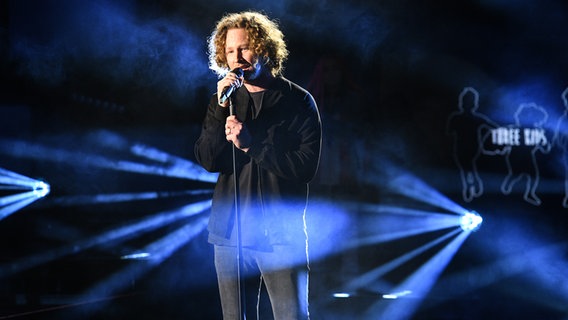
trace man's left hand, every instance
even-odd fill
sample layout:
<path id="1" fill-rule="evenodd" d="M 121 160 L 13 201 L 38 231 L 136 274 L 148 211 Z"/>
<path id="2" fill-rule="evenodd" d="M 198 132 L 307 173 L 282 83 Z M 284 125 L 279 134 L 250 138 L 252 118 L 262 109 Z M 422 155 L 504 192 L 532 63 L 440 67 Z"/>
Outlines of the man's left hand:
<path id="1" fill-rule="evenodd" d="M 237 119 L 233 114 L 226 119 L 225 129 L 226 139 L 231 142 L 239 149 L 245 152 L 247 152 L 252 141 L 252 137 L 244 124 Z"/>

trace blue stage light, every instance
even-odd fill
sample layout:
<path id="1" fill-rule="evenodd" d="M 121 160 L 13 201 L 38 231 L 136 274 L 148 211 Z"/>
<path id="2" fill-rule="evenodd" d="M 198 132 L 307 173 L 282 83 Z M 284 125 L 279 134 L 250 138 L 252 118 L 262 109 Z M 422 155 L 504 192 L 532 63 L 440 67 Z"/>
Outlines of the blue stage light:
<path id="1" fill-rule="evenodd" d="M 39 198 L 45 197 L 50 191 L 50 185 L 42 181 L 38 181 L 38 182 L 34 184 L 33 188 L 34 194 L 35 195 Z"/>
<path id="2" fill-rule="evenodd" d="M 472 211 L 465 213 L 460 219 L 460 227 L 461 225 L 462 230 L 471 232 L 475 231 L 479 229 L 483 221 L 483 219 L 478 213 L 474 211 Z"/>
<path id="3" fill-rule="evenodd" d="M 5 218 L 17 211 L 46 196 L 50 191 L 50 185 L 40 180 L 33 179 L 17 173 L 1 168 L 0 169 L 0 190 L 4 190 L 8 193 L 0 195 L 0 220 Z"/>

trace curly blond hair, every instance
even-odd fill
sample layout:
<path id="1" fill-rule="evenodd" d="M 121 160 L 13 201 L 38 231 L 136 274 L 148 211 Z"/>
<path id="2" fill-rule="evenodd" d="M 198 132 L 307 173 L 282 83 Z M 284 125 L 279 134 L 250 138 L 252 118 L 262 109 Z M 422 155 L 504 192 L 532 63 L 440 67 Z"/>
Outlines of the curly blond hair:
<path id="1" fill-rule="evenodd" d="M 218 21 L 214 30 L 208 40 L 208 45 L 209 67 L 220 76 L 222 76 L 227 73 L 229 69 L 225 53 L 226 37 L 228 29 L 240 28 L 244 28 L 248 35 L 249 45 L 257 56 L 263 61 L 270 71 L 273 76 L 281 75 L 283 70 L 283 64 L 288 56 L 288 51 L 284 39 L 284 35 L 280 30 L 277 23 L 261 13 L 249 11 L 244 12 L 228 14 Z"/>

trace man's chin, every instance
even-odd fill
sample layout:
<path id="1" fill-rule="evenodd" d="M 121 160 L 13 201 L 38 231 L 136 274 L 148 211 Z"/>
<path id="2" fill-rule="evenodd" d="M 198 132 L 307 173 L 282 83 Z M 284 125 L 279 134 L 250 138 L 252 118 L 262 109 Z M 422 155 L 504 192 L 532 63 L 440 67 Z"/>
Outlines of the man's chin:
<path id="1" fill-rule="evenodd" d="M 251 80 L 255 80 L 259 78 L 264 71 L 267 71 L 266 66 L 264 65 L 259 61 L 257 61 L 248 68 L 247 67 L 244 71 L 245 75 L 245 79 Z"/>
<path id="2" fill-rule="evenodd" d="M 250 69 L 244 71 L 244 79 L 248 81 L 249 80 L 254 80 L 258 78 L 259 73 L 257 69 Z"/>

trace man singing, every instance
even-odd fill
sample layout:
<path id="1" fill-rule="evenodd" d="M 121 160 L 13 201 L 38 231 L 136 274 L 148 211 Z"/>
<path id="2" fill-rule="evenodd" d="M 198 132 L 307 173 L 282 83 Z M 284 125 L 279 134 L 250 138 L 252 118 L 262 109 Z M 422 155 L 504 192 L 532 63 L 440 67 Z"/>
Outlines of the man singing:
<path id="1" fill-rule="evenodd" d="M 315 174 L 318 166 L 321 146 L 321 121 L 314 99 L 306 90 L 282 76 L 283 65 L 288 55 L 284 37 L 277 24 L 265 15 L 255 12 L 241 12 L 224 16 L 217 24 L 209 39 L 209 54 L 210 66 L 221 78 L 217 84 L 217 92 L 210 101 L 199 138 L 195 146 L 196 158 L 207 171 L 219 173 L 212 201 L 211 214 L 208 227 L 210 243 L 214 244 L 214 256 L 224 320 L 240 319 L 239 297 L 247 300 L 248 307 L 257 295 L 241 297 L 238 289 L 237 258 L 238 247 L 242 248 L 242 274 L 249 279 L 258 276 L 258 285 L 253 292 L 258 293 L 263 283 L 270 299 L 274 319 L 309 319 L 307 307 L 307 283 L 300 283 L 300 275 L 307 274 L 308 266 L 305 214 L 308 197 L 308 184 Z M 256 310 L 247 307 L 247 314 L 254 314 Z M 235 203 L 239 204 L 237 219 L 235 215 Z"/>

